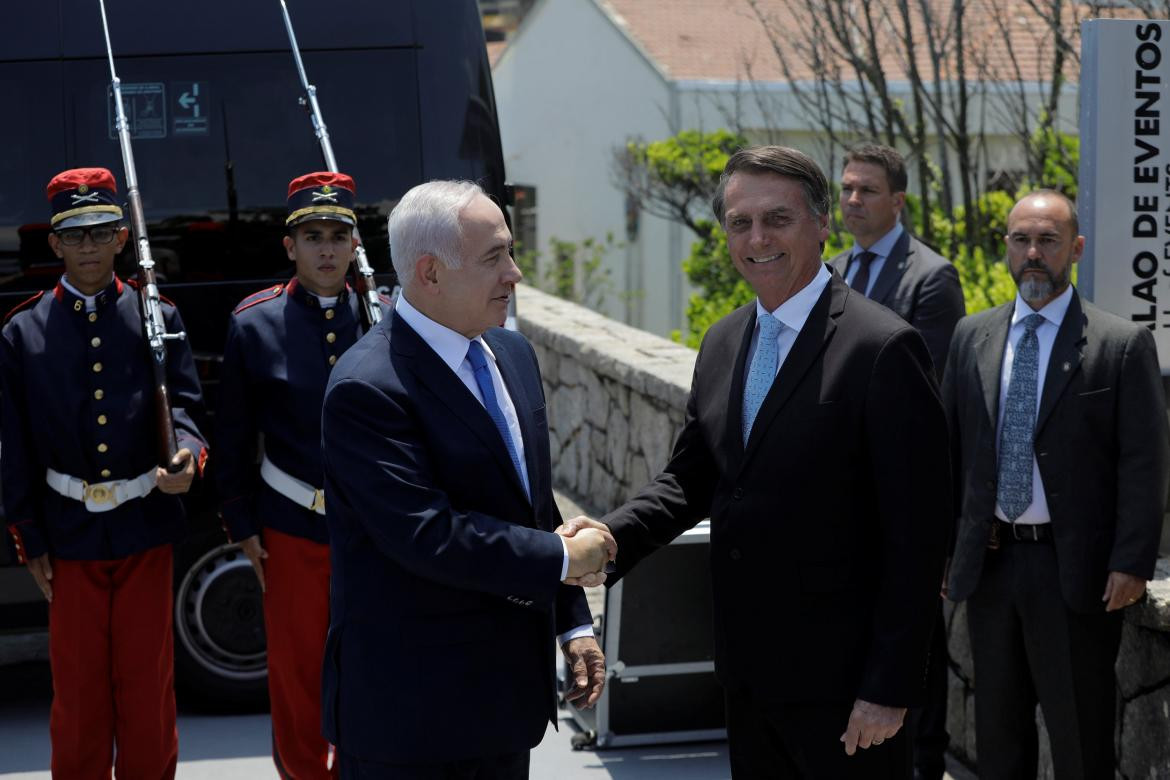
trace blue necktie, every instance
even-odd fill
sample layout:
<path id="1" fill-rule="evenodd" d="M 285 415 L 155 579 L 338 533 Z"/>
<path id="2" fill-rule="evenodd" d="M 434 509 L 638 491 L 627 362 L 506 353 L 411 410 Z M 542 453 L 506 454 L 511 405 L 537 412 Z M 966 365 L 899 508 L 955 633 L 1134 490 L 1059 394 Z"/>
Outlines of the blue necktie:
<path id="1" fill-rule="evenodd" d="M 746 445 L 754 422 L 761 406 L 777 374 L 779 354 L 777 338 L 784 324 L 769 314 L 765 314 L 758 317 L 759 335 L 745 386 L 743 409 L 743 440 Z"/>
<path id="2" fill-rule="evenodd" d="M 1025 331 L 1018 342 L 1013 359 L 1008 391 L 1004 404 L 1004 416 L 999 449 L 997 501 L 1009 521 L 1014 522 L 1020 517 L 1032 502 L 1033 490 L 1033 458 L 1039 359 L 1039 345 L 1036 330 L 1045 319 L 1039 314 L 1031 314 L 1023 320 Z"/>
<path id="3" fill-rule="evenodd" d="M 524 477 L 515 445 L 510 434 L 502 411 L 499 405 L 483 348 L 478 341 L 472 340 L 469 345 L 467 356 L 482 397 L 484 406 L 504 441 L 514 467 L 523 484 L 526 494 L 529 489 Z"/>

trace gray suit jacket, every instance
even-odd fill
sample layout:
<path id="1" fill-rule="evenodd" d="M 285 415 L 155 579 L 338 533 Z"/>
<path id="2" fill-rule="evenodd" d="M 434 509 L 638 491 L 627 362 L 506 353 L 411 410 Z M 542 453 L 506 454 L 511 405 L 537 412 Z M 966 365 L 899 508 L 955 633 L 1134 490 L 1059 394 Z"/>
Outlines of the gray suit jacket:
<path id="1" fill-rule="evenodd" d="M 889 308 L 920 332 L 926 342 L 933 361 L 936 377 L 942 376 L 952 335 L 956 324 L 965 314 L 965 304 L 958 274 L 953 264 L 904 231 L 892 250 L 872 288 L 869 298 Z M 853 248 L 830 259 L 830 264 L 844 279 Z"/>
<path id="2" fill-rule="evenodd" d="M 1151 332 L 1086 303 L 1075 293 L 1054 343 L 1037 414 L 1034 448 L 1050 512 L 1062 594 L 1071 608 L 1083 612 L 1100 611 L 1108 572 L 1118 571 L 1149 579 L 1153 574 L 1167 494 L 1170 441 L 1160 369 Z M 971 596 L 979 583 L 996 502 L 997 472 L 996 436 L 1002 363 L 1014 302 L 964 318 L 956 329 L 944 378 L 943 395 L 951 425 L 957 526 L 949 578 L 949 597 L 959 602 Z"/>

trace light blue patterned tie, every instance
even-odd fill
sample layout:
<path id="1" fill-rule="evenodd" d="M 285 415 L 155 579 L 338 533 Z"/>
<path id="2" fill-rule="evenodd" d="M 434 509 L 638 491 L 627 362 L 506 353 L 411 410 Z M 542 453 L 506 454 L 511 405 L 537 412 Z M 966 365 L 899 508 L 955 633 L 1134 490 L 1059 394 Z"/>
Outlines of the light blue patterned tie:
<path id="1" fill-rule="evenodd" d="M 778 367 L 778 350 L 777 337 L 785 325 L 769 314 L 758 316 L 759 336 L 745 386 L 743 410 L 743 439 L 746 446 L 754 422 L 761 406 L 776 376 Z"/>
<path id="2" fill-rule="evenodd" d="M 469 345 L 467 357 L 483 399 L 484 406 L 504 441 L 514 467 L 527 493 L 529 489 L 524 477 L 515 445 L 510 434 L 502 411 L 498 403 L 491 375 L 487 363 L 487 359 L 482 347 L 478 341 L 472 340 Z"/>
<path id="3" fill-rule="evenodd" d="M 1020 517 L 1032 502 L 1033 488 L 1034 428 L 1035 424 L 1039 359 L 1039 344 L 1036 330 L 1045 319 L 1039 314 L 1031 314 L 1023 320 L 1025 331 L 1018 342 L 1013 359 L 1008 391 L 1004 404 L 1004 417 L 999 448 L 997 501 L 1009 521 L 1013 522 Z"/>

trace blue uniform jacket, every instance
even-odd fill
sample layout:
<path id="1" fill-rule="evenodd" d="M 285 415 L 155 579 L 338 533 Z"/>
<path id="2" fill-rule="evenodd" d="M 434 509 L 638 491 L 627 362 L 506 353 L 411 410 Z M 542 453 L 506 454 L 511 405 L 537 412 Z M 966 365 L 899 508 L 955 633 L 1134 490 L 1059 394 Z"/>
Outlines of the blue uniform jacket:
<path id="1" fill-rule="evenodd" d="M 243 299 L 232 314 L 222 365 L 216 425 L 217 458 L 213 468 L 225 530 L 231 540 L 238 541 L 258 533 L 263 526 L 321 543 L 329 541 L 324 517 L 276 492 L 260 479 L 257 442 L 262 434 L 264 451 L 272 463 L 291 476 L 320 489 L 323 483 L 320 449 L 321 409 L 329 375 L 338 358 L 357 341 L 361 331 L 357 297 L 346 287 L 333 307 L 323 308 L 316 297 L 294 278 L 286 284 L 266 288 Z M 389 315 L 389 300 L 383 300 L 383 316 Z"/>
<path id="2" fill-rule="evenodd" d="M 422 338 L 397 316 L 384 319 L 341 359 L 331 377 L 323 412 L 323 447 L 331 557 L 331 622 L 326 645 L 322 687 L 323 732 L 341 751 L 368 760 L 399 763 L 450 761 L 529 749 L 539 742 L 556 711 L 554 681 L 555 635 L 591 621 L 583 590 L 559 583 L 564 547 L 551 531 L 561 522 L 553 498 L 547 418 L 538 364 L 532 348 L 520 334 L 494 328 L 485 335 L 515 406 L 523 437 L 532 501 L 528 498 L 501 436 L 482 405 Z M 449 726 L 455 713 L 475 726 L 452 741 Z"/>
<path id="3" fill-rule="evenodd" d="M 181 538 L 184 512 L 180 497 L 155 491 L 105 512 L 89 512 L 83 503 L 56 493 L 44 482 L 47 468 L 94 483 L 137 477 L 158 464 L 153 375 L 142 326 L 137 291 L 117 278 L 96 298 L 96 311 L 87 313 L 84 301 L 58 284 L 54 290 L 34 296 L 10 314 L 0 337 L 0 410 L 0 476 L 7 521 L 22 561 L 46 553 L 70 560 L 103 560 L 118 559 Z M 168 341 L 167 375 L 178 445 L 192 450 L 201 471 L 208 452 L 194 420 L 203 412 L 201 390 L 187 341 Z M 176 307 L 164 300 L 163 311 L 168 333 L 184 330 Z"/>

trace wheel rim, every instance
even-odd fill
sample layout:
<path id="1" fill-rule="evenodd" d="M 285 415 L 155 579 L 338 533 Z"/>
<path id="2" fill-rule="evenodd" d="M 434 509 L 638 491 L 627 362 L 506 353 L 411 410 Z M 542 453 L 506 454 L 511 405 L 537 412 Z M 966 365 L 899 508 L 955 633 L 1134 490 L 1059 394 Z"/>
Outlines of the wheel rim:
<path id="1" fill-rule="evenodd" d="M 176 635 L 187 654 L 205 669 L 222 678 L 239 681 L 260 680 L 267 674 L 261 591 L 250 563 L 236 545 L 222 545 L 207 552 L 187 570 L 179 586 L 175 601 Z"/>

